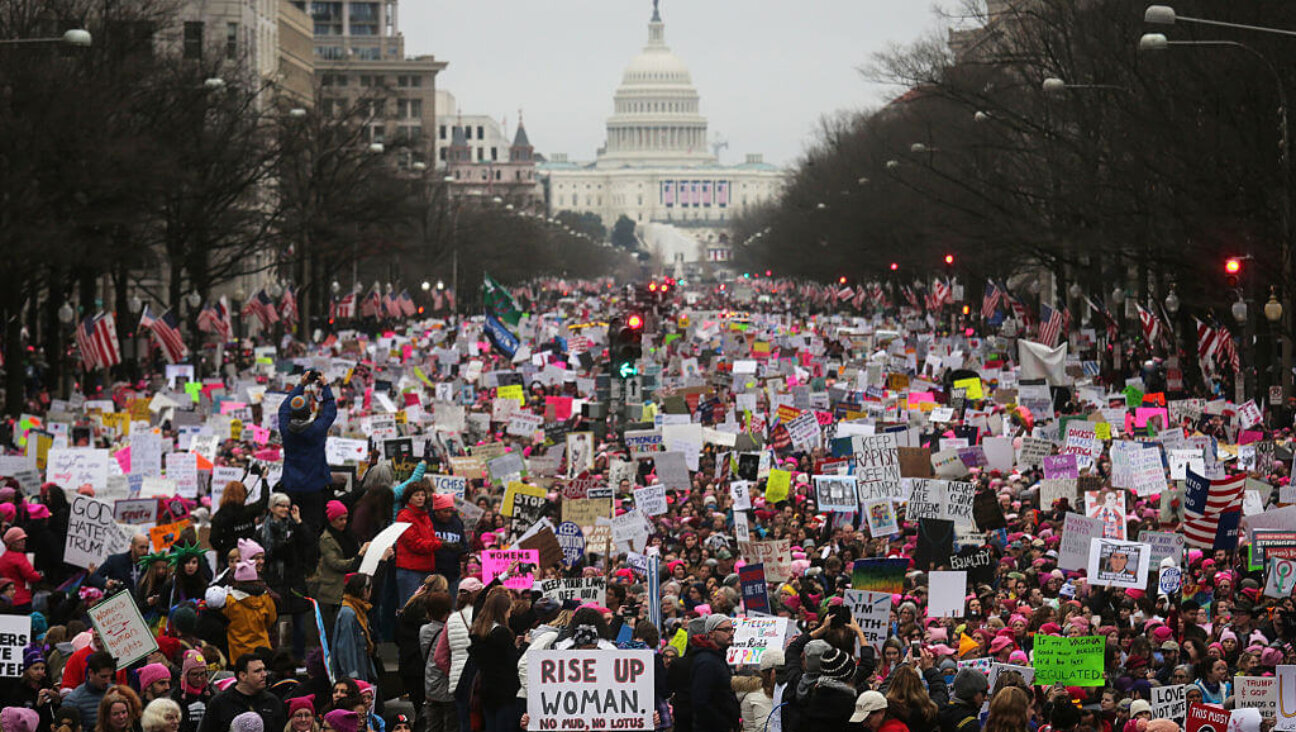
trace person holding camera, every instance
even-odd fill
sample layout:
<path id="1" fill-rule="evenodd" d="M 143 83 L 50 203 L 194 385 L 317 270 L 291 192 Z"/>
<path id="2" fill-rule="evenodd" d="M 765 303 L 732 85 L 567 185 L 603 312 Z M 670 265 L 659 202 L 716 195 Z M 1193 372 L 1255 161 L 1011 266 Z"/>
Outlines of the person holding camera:
<path id="1" fill-rule="evenodd" d="M 309 370 L 280 406 L 278 424 L 283 443 L 284 465 L 280 490 L 289 495 L 294 505 L 299 507 L 302 521 L 309 526 L 313 536 L 324 528 L 324 508 L 331 476 L 326 457 L 325 446 L 328 431 L 336 418 L 337 408 L 332 391 L 319 371 Z"/>

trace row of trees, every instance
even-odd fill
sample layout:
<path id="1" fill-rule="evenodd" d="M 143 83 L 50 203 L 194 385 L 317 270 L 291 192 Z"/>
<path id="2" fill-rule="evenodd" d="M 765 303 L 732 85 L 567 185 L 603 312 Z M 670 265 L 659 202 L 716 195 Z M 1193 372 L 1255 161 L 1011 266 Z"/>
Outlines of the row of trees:
<path id="1" fill-rule="evenodd" d="M 368 137 L 379 89 L 327 113 L 290 99 L 223 48 L 190 60 L 178 49 L 180 0 L 133 0 L 127 4 L 85 0 L 8 0 L 0 6 L 0 39 L 54 38 L 70 27 L 90 30 L 93 46 L 72 48 L 55 44 L 0 44 L 0 257 L 0 308 L 5 316 L 6 410 L 21 408 L 29 345 L 44 357 L 43 372 L 62 374 L 68 354 L 68 329 L 57 317 L 64 303 L 78 302 L 81 318 L 101 308 L 118 312 L 119 337 L 135 329 L 127 303 L 131 292 L 143 293 L 156 309 L 171 308 L 188 316 L 191 328 L 198 309 L 181 305 L 194 293 L 205 303 L 224 285 L 255 274 L 294 284 L 305 323 L 319 323 L 327 313 L 331 283 L 383 279 L 411 289 L 428 277 L 450 278 L 453 260 L 465 290 L 474 289 L 484 269 L 506 282 L 548 275 L 583 276 L 608 273 L 623 261 L 593 240 L 503 207 L 461 205 L 427 165 L 419 165 L 417 151 L 399 143 L 372 147 Z M 98 300 L 111 291 L 113 302 Z"/>
<path id="2" fill-rule="evenodd" d="M 976 296 L 987 276 L 1000 280 L 1033 268 L 1053 274 L 1061 304 L 1072 282 L 1101 297 L 1119 287 L 1146 302 L 1165 299 L 1173 284 L 1188 313 L 1222 312 L 1239 296 L 1225 287 L 1224 260 L 1251 254 L 1243 295 L 1263 303 L 1268 286 L 1290 287 L 1281 277 L 1289 193 L 1280 144 L 1282 89 L 1296 83 L 1296 40 L 1197 25 L 1151 26 L 1144 22 L 1145 4 L 1119 0 L 989 0 L 969 0 L 961 16 L 975 18 L 983 28 L 948 38 L 934 36 L 876 57 L 863 74 L 909 91 L 882 109 L 828 118 L 796 167 L 781 200 L 735 223 L 739 267 L 817 279 L 892 280 L 908 283 L 945 272 L 944 255 L 955 254 L 954 270 Z M 1296 7 L 1250 0 L 1221 3 L 1187 0 L 1175 4 L 1181 15 L 1296 29 Z M 1223 39 L 1246 44 L 1178 47 L 1140 54 L 1139 38 L 1147 32 L 1167 32 L 1171 40 Z"/>

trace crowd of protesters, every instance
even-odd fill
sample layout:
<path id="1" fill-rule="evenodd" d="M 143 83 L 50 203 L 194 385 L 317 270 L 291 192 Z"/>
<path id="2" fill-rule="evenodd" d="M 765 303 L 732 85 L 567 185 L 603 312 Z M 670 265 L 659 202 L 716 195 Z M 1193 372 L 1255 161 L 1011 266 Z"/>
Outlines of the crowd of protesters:
<path id="1" fill-rule="evenodd" d="M 1184 684 L 1186 703 L 1236 707 L 1235 678 L 1270 676 L 1296 662 L 1296 613 L 1289 584 L 1275 597 L 1265 563 L 1254 569 L 1244 521 L 1231 546 L 1188 547 L 1173 561 L 1183 570 L 1178 592 L 1159 592 L 1156 570 L 1139 590 L 1087 583 L 1085 570 L 1058 568 L 1067 513 L 1083 511 L 1082 496 L 1041 505 L 1043 468 L 970 466 L 964 479 L 1000 509 L 1003 529 L 958 533 L 960 547 L 990 547 L 995 565 L 969 586 L 961 615 L 929 616 L 929 572 L 949 568 L 949 553 L 922 566 L 919 525 L 896 503 L 897 529 L 874 536 L 862 514 L 820 511 L 812 476 L 827 473 L 836 423 L 915 428 L 916 444 L 938 453 L 943 437 L 1050 438 L 1059 453 L 1062 415 L 1097 415 L 1118 426 L 1110 441 L 1149 439 L 1110 414 L 1125 383 L 1088 382 L 1108 398 L 1087 405 L 1073 389 L 1053 389 L 1062 412 L 1031 414 L 996 383 L 1013 383 L 1015 363 L 992 355 L 998 340 L 935 332 L 933 319 L 893 311 L 870 318 L 790 308 L 804 293 L 786 288 L 771 306 L 727 303 L 713 292 L 660 304 L 651 320 L 641 367 L 654 366 L 655 392 L 647 398 L 646 430 L 655 411 L 731 435 L 699 445 L 687 486 L 673 486 L 637 552 L 588 545 L 582 557 L 534 569 L 536 578 L 601 577 L 607 582 L 601 601 L 559 601 L 485 576 L 481 552 L 511 545 L 529 528 L 509 519 L 503 482 L 482 471 L 457 496 L 438 491 L 433 477 L 457 472 L 451 458 L 515 452 L 537 466 L 524 479 L 547 490 L 544 514 L 558 525 L 571 477 L 593 478 L 613 488 L 614 514 L 634 510 L 635 489 L 659 483 L 652 455 L 632 452 L 601 412 L 579 404 L 598 400 L 594 377 L 607 367 L 600 326 L 584 327 L 634 307 L 594 285 L 528 302 L 532 315 L 522 333 L 530 358 L 504 356 L 486 337 L 480 318 L 411 325 L 399 335 L 366 337 L 356 331 L 312 347 L 293 342 L 294 357 L 212 382 L 242 401 L 236 382 L 285 393 L 273 420 L 253 401 L 255 422 L 274 431 L 258 441 L 246 424 L 241 435 L 223 434 L 212 467 L 239 467 L 245 472 L 217 493 L 205 487 L 198 498 L 160 497 L 157 525 L 186 521 L 184 530 L 161 545 L 143 529 L 123 549 L 84 569 L 63 562 L 71 502 L 96 486 L 23 483 L 11 476 L 0 489 L 0 610 L 31 617 L 30 643 L 21 651 L 20 675 L 0 680 L 0 732 L 334 732 L 513 731 L 529 725 L 527 666 L 539 651 L 650 650 L 653 653 L 654 727 L 685 732 L 828 732 L 832 730 L 1168 732 L 1185 726 L 1179 718 L 1153 717 L 1153 689 Z M 1236 404 L 1189 415 L 1167 427 L 1181 435 L 1212 434 L 1212 455 L 1229 474 L 1247 472 L 1264 510 L 1279 510 L 1290 463 L 1289 431 L 1247 425 L 1274 449 L 1243 468 Z M 739 619 L 747 616 L 739 571 L 754 560 L 743 551 L 752 542 L 788 541 L 789 555 L 781 577 L 767 561 L 767 615 L 789 620 L 783 647 L 766 648 L 758 664 L 734 665 L 728 655 Z M 1106 640 L 1104 678 L 1099 686 L 1036 685 L 1013 667 L 1031 668 L 1039 636 L 1100 636 Z M 885 641 L 871 644 L 852 614 L 843 611 L 855 561 L 867 558 L 910 558 L 901 589 L 893 594 Z M 128 593 L 157 642 L 155 651 L 123 665 L 89 619 L 97 603 Z M 397 435 L 420 443 L 415 453 L 388 456 L 380 436 L 349 466 L 329 465 L 328 436 L 368 436 L 361 424 L 393 402 L 401 413 Z M 1181 530 L 1182 499 L 1118 491 L 1120 537 Z M 58 420 L 48 400 L 32 414 L 49 421 L 36 431 L 115 451 L 128 442 L 83 407 L 74 407 L 69 431 L 48 430 Z M 517 374 L 526 388 L 520 410 L 544 417 L 545 429 L 524 436 L 492 417 L 502 380 L 488 386 L 484 372 Z M 829 400 L 800 407 L 825 416 L 816 447 L 789 444 L 777 415 L 797 386 Z M 918 369 L 925 353 L 960 353 L 982 365 L 983 399 L 952 400 L 955 368 Z M 885 375 L 927 376 L 937 407 L 954 406 L 947 423 L 930 422 Z M 114 400 L 119 412 L 131 399 L 187 395 L 161 377 L 87 397 Z M 769 456 L 750 482 L 750 509 L 735 509 L 739 451 Z M 565 435 L 590 431 L 590 466 L 575 466 L 557 448 Z M 150 415 L 164 440 L 179 437 L 179 410 L 164 409 Z M 1112 486 L 1111 443 L 1083 474 Z M 791 474 L 788 493 L 766 500 L 770 469 Z M 38 436 L 15 420 L 8 426 L 9 453 Z M 205 392 L 184 425 L 219 413 L 219 404 Z M 409 524 L 394 543 L 369 550 L 394 523 Z M 744 380 L 734 365 L 759 360 L 759 372 Z M 648 573 L 630 555 L 647 556 L 659 571 Z M 888 345 L 869 334 L 897 331 Z M 1003 665 L 991 686 L 987 663 Z"/>

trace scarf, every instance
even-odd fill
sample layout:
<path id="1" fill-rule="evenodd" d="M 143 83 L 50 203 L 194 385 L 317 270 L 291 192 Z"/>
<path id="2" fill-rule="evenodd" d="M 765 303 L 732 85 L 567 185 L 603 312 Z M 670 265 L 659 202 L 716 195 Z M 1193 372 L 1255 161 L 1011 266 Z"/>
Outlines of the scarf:
<path id="1" fill-rule="evenodd" d="M 329 524 L 326 529 L 338 543 L 344 558 L 353 558 L 359 554 L 359 545 L 355 538 L 345 530 L 339 531 Z"/>
<path id="2" fill-rule="evenodd" d="M 370 603 L 349 595 L 344 595 L 342 602 L 343 606 L 351 608 L 355 613 L 365 639 L 367 652 L 370 656 L 374 655 L 375 649 L 370 632 L 368 614 L 372 606 Z"/>

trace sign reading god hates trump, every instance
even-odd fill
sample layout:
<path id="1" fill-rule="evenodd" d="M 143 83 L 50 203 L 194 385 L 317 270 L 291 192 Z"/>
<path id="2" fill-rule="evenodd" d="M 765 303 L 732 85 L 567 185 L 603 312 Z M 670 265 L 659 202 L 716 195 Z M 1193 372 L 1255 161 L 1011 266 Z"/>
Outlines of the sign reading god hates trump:
<path id="1" fill-rule="evenodd" d="M 529 694 L 527 700 L 528 730 L 649 730 L 653 729 L 654 691 L 653 654 L 648 650 L 537 650 L 527 668 Z"/>

